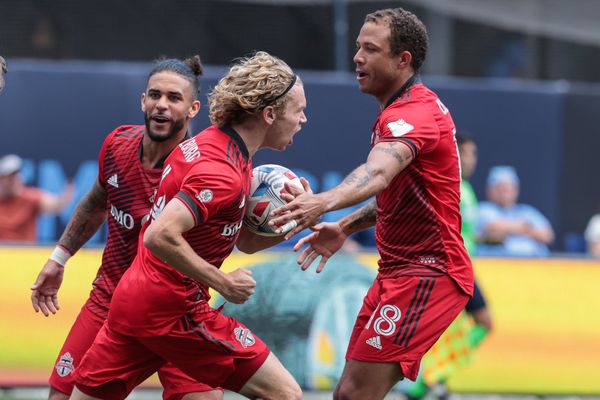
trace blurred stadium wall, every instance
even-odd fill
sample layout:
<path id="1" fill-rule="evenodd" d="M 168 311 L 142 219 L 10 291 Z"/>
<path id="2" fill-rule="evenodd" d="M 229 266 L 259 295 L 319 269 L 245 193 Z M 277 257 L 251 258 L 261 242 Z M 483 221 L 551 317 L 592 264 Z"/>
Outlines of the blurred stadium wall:
<path id="1" fill-rule="evenodd" d="M 158 0 L 90 0 L 83 2 L 71 0 L 1 0 L 0 5 L 0 53 L 10 57 L 70 59 L 148 61 L 162 54 L 182 57 L 198 51 L 208 64 L 226 64 L 232 59 L 256 49 L 266 50 L 280 56 L 297 68 L 325 70 L 332 69 L 353 70 L 352 59 L 355 39 L 365 14 L 380 8 L 402 6 L 417 13 L 426 22 L 432 38 L 429 61 L 425 66 L 425 73 L 461 76 L 513 76 L 537 79 L 564 79 L 580 81 L 599 81 L 600 47 L 600 3 L 594 0 L 398 0 L 392 1 L 346 0 L 181 0 L 166 3 Z"/>
<path id="2" fill-rule="evenodd" d="M 459 131 L 469 131 L 479 142 L 480 163 L 472 181 L 480 199 L 485 195 L 484 184 L 489 167 L 500 164 L 516 166 L 521 179 L 521 201 L 535 205 L 549 218 L 558 235 L 554 250 L 564 250 L 563 239 L 571 232 L 583 232 L 587 221 L 600 205 L 600 185 L 596 185 L 597 150 L 600 146 L 600 136 L 596 131 L 597 111 L 600 107 L 600 85 L 497 79 L 456 78 L 424 75 L 425 82 L 438 92 L 442 100 L 451 111 Z M 29 183 L 58 192 L 69 178 L 75 182 L 77 194 L 73 204 L 58 217 L 44 217 L 41 221 L 39 239 L 43 242 L 53 241 L 67 222 L 75 203 L 92 184 L 96 176 L 96 157 L 104 137 L 119 124 L 143 124 L 139 101 L 150 63 L 71 61 L 10 60 L 9 81 L 0 98 L 0 131 L 3 135 L 2 153 L 16 153 L 27 159 L 23 173 Z M 372 121 L 377 111 L 376 101 L 358 91 L 353 73 L 302 71 L 301 75 L 305 83 L 308 102 L 307 114 L 308 122 L 287 151 L 283 153 L 266 150 L 257 154 L 253 163 L 280 163 L 307 177 L 315 190 L 327 189 L 338 183 L 351 169 L 364 160 L 369 148 Z M 211 67 L 201 81 L 201 100 L 206 106 L 206 95 L 223 71 L 224 67 Z M 193 125 L 193 134 L 208 126 L 207 107 L 203 106 Z M 103 241 L 100 234 L 95 243 Z"/>

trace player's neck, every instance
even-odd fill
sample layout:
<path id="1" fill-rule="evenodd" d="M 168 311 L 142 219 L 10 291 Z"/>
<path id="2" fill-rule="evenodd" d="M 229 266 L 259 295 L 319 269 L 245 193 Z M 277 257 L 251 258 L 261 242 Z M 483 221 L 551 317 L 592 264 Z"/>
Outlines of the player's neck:
<path id="1" fill-rule="evenodd" d="M 171 153 L 171 152 L 183 139 L 187 130 L 182 130 L 181 132 L 165 141 L 161 142 L 151 140 L 147 135 L 144 135 L 142 145 L 141 161 L 144 168 L 149 169 L 154 168 L 157 164 Z"/>
<path id="2" fill-rule="evenodd" d="M 391 100 L 398 96 L 403 88 L 415 75 L 414 71 L 410 68 L 400 72 L 397 79 L 394 84 L 390 85 L 386 91 L 380 95 L 375 95 L 379 104 L 381 110 L 385 109 L 389 104 Z"/>
<path id="3" fill-rule="evenodd" d="M 242 123 L 232 125 L 233 129 L 238 133 L 246 145 L 250 158 L 258 151 L 264 141 L 264 137 L 266 133 L 265 129 L 262 127 L 252 119 L 248 119 Z"/>

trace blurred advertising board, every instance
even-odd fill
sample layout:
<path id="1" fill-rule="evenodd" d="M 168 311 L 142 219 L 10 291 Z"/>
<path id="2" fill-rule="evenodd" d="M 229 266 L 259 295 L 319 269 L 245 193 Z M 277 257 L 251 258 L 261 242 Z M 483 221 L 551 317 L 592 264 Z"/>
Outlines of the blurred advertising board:
<path id="1" fill-rule="evenodd" d="M 600 394 L 600 299 L 597 288 L 600 277 L 600 262 L 585 259 L 476 259 L 476 275 L 485 294 L 494 319 L 494 330 L 473 355 L 469 364 L 458 369 L 449 382 L 450 389 L 461 392 L 559 394 Z M 243 306 L 225 304 L 223 311 L 240 319 L 265 341 L 304 387 L 310 389 L 332 389 L 342 370 L 346 347 L 354 320 L 365 293 L 376 274 L 377 254 L 369 252 L 336 255 L 321 274 L 300 270 L 295 261 L 297 255 L 290 250 L 249 255 L 234 253 L 222 267 L 227 270 L 243 267 L 251 268 L 258 283 L 256 294 Z M 59 349 L 76 315 L 87 297 L 100 260 L 101 250 L 82 250 L 69 261 L 59 298 L 61 309 L 57 314 L 47 318 L 34 312 L 30 303 L 30 287 L 50 252 L 50 248 L 24 247 L 0 247 L 0 263 L 4 276 L 0 283 L 0 312 L 2 323 L 0 334 L 0 386 L 45 386 Z M 224 301 L 215 295 L 214 306 L 221 306 Z"/>

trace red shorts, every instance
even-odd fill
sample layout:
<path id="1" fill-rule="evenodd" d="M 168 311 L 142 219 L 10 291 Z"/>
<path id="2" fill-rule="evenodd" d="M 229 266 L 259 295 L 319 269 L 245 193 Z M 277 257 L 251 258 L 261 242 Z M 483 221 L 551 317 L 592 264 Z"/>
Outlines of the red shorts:
<path id="1" fill-rule="evenodd" d="M 395 278 L 387 278 L 377 277 L 366 296 L 354 327 L 345 359 L 371 362 L 398 362 L 404 376 L 414 381 L 417 377 L 421 358 L 432 346 L 465 306 L 469 298 L 448 275 L 438 276 L 403 276 Z"/>
<path id="2" fill-rule="evenodd" d="M 62 392 L 71 395 L 75 383 L 73 373 L 83 356 L 93 343 L 105 320 L 92 312 L 84 305 L 70 331 L 60 352 L 49 380 L 51 386 Z M 168 364 L 159 370 L 158 375 L 164 388 L 163 399 L 168 400 L 179 400 L 185 393 L 201 392 L 214 390 L 212 387 L 194 380 L 176 368 L 172 364 Z"/>
<path id="3" fill-rule="evenodd" d="M 217 311 L 213 311 L 200 321 L 195 323 L 189 316 L 181 318 L 167 335 L 154 337 L 138 337 L 126 336 L 114 331 L 105 323 L 75 373 L 76 386 L 83 392 L 96 398 L 124 399 L 135 387 L 163 365 L 166 359 L 192 377 L 213 387 L 221 387 L 238 392 L 244 385 L 264 363 L 270 352 L 266 345 L 240 322 Z"/>

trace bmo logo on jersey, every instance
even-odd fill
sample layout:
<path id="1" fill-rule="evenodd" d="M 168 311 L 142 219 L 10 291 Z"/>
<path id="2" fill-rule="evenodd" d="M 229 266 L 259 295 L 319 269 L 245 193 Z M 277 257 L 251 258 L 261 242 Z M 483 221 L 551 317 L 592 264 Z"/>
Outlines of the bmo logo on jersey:
<path id="1" fill-rule="evenodd" d="M 134 218 L 129 214 L 122 211 L 118 209 L 113 205 L 111 203 L 111 207 L 110 211 L 111 215 L 119 224 L 123 226 L 127 229 L 129 230 L 133 229 L 134 225 Z"/>
<path id="2" fill-rule="evenodd" d="M 227 237 L 235 236 L 241 228 L 243 220 L 242 220 L 238 222 L 240 223 L 234 223 L 226 224 L 221 234 L 221 235 Z"/>

